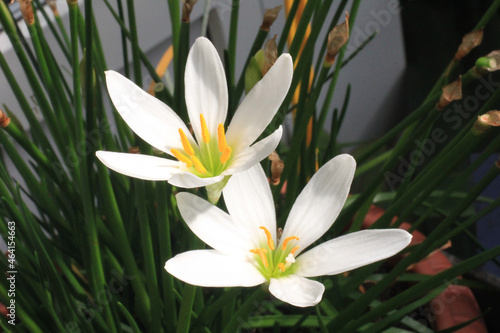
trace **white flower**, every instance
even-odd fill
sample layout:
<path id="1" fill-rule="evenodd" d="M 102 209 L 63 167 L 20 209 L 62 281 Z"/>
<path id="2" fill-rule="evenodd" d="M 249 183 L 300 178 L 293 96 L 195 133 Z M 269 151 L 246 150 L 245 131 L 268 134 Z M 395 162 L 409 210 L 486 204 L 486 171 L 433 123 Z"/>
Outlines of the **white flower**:
<path id="1" fill-rule="evenodd" d="M 154 147 L 176 158 L 176 160 L 144 155 L 101 151 L 96 152 L 97 157 L 108 167 L 125 175 L 147 180 L 166 180 L 173 185 L 186 188 L 200 187 L 221 182 L 225 177 L 247 169 L 271 154 L 278 144 L 282 134 L 281 127 L 265 139 L 253 144 L 272 120 L 288 91 L 293 73 L 293 65 L 290 55 L 283 53 L 262 80 L 255 85 L 240 105 L 225 133 L 224 124 L 227 115 L 228 95 L 224 70 L 216 50 L 207 38 L 198 38 L 192 47 L 187 59 L 185 75 L 185 97 L 189 118 L 196 140 L 192 136 L 188 128 L 177 115 L 165 104 L 143 91 L 128 79 L 113 71 L 106 71 L 107 87 L 111 98 L 119 114 L 136 134 Z"/>
<path id="2" fill-rule="evenodd" d="M 317 240 L 330 228 L 344 205 L 355 172 L 355 160 L 349 155 L 339 155 L 324 165 L 312 178 L 297 199 L 289 215 L 280 240 L 276 237 L 276 219 L 271 192 L 263 170 L 259 165 L 232 177 L 223 192 L 224 198 L 229 214 L 190 193 L 179 193 L 176 197 L 181 214 L 191 230 L 213 249 L 189 251 L 177 255 L 166 262 L 165 269 L 174 276 L 190 284 L 209 287 L 249 287 L 269 282 L 269 291 L 280 300 L 299 307 L 312 306 L 320 302 L 324 289 L 323 284 L 306 278 L 340 273 L 390 257 L 408 245 L 412 236 L 402 229 L 365 230 L 352 233 L 330 240 L 302 253 L 308 247 Z"/>

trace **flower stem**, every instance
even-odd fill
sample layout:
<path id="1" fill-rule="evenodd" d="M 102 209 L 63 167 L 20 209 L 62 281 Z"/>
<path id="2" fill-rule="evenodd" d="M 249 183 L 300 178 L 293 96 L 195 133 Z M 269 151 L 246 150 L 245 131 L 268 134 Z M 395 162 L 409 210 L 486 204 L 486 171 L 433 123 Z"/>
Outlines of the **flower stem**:
<path id="1" fill-rule="evenodd" d="M 251 313 L 255 311 L 255 308 L 259 305 L 258 303 L 265 298 L 268 293 L 262 286 L 259 286 L 246 300 L 239 308 L 237 312 L 232 316 L 232 318 L 222 331 L 225 332 L 236 332 L 240 326 L 245 323 Z"/>

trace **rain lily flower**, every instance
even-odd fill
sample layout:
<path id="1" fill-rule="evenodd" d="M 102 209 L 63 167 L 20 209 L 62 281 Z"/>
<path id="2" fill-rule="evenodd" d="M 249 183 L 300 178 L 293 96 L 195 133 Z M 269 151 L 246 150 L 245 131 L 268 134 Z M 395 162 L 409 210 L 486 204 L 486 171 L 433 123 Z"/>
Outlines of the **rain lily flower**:
<path id="1" fill-rule="evenodd" d="M 325 242 L 304 252 L 308 247 L 322 236 L 332 225 L 345 203 L 355 170 L 355 160 L 349 155 L 339 155 L 327 163 L 315 174 L 299 196 L 292 208 L 280 239 L 277 238 L 275 211 L 271 192 L 264 171 L 259 164 L 244 172 L 233 176 L 224 189 L 223 194 L 229 214 L 191 193 L 180 193 L 176 196 L 179 209 L 183 218 L 194 233 L 213 249 L 195 250 L 179 254 L 166 262 L 165 269 L 171 274 L 189 284 L 208 287 L 250 287 L 264 283 L 269 284 L 269 291 L 277 298 L 298 307 L 313 306 L 320 302 L 324 291 L 324 284 L 307 278 L 345 272 L 389 257 L 397 253 L 409 244 L 412 235 L 402 229 L 365 230 L 352 233 Z"/>
<path id="2" fill-rule="evenodd" d="M 262 141 L 254 143 L 270 123 L 288 92 L 293 73 L 293 64 L 289 54 L 282 54 L 269 71 L 246 96 L 235 113 L 231 122 L 226 131 L 224 125 L 226 119 L 228 103 L 228 94 L 223 66 L 215 48 L 207 38 L 198 38 L 192 47 L 187 58 L 185 77 L 185 98 L 189 117 L 195 139 L 191 134 L 187 126 L 170 107 L 145 92 L 125 77 L 113 71 L 106 71 L 106 81 L 109 94 L 119 114 L 136 134 L 154 147 L 176 158 L 176 160 L 138 154 L 99 151 L 95 154 L 106 166 L 125 175 L 146 180 L 165 180 L 174 186 L 190 188 L 212 185 L 219 193 L 231 175 L 249 168 L 271 154 L 278 144 L 282 135 L 281 127 Z"/>

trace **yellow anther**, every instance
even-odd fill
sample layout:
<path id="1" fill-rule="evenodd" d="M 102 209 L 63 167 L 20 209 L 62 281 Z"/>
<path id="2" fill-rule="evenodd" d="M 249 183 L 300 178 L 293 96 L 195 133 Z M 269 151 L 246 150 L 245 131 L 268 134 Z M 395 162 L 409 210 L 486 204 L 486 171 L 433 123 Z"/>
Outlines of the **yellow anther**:
<path id="1" fill-rule="evenodd" d="M 278 266 L 281 271 L 284 272 L 286 268 L 285 269 L 285 264 L 283 263 L 279 263 Z"/>
<path id="2" fill-rule="evenodd" d="M 227 146 L 227 144 L 225 134 L 224 127 L 222 123 L 219 123 L 218 128 L 218 148 L 220 152 L 224 153 Z"/>
<path id="3" fill-rule="evenodd" d="M 179 151 L 175 149 L 171 149 L 171 153 L 180 161 L 185 163 L 188 168 L 192 167 L 193 165 L 193 164 L 190 159 L 180 152 Z"/>
<path id="4" fill-rule="evenodd" d="M 267 251 L 268 250 L 260 248 L 262 249 L 251 249 L 250 252 L 257 254 L 260 256 L 261 260 L 266 268 L 269 266 L 268 263 L 267 259 L 265 255 L 266 252 L 267 254 Z"/>
<path id="5" fill-rule="evenodd" d="M 209 131 L 208 130 L 205 119 L 203 115 L 204 114 L 200 114 L 200 121 L 202 133 L 202 137 L 204 142 L 207 143 L 209 143 L 210 139 Z"/>
<path id="6" fill-rule="evenodd" d="M 266 234 L 267 239 L 267 243 L 270 249 L 270 250 L 274 250 L 275 248 L 271 233 L 270 232 L 268 229 L 263 226 L 258 227 L 263 230 Z"/>
<path id="7" fill-rule="evenodd" d="M 290 252 L 293 256 L 295 253 L 299 248 L 299 246 L 297 246 L 293 248 Z"/>
<path id="8" fill-rule="evenodd" d="M 194 151 L 191 145 L 188 140 L 187 136 L 185 134 L 182 129 L 179 128 L 179 132 L 184 150 L 189 156 L 193 156 L 194 155 Z"/>
<path id="9" fill-rule="evenodd" d="M 191 156 L 191 160 L 194 165 L 195 169 L 202 174 L 207 173 L 207 171 L 206 169 L 201 162 L 196 156 Z"/>
<path id="10" fill-rule="evenodd" d="M 289 236 L 291 237 L 287 237 L 284 241 L 282 246 L 282 250 L 285 250 L 288 243 L 290 241 L 294 239 L 298 241 L 299 239 L 298 237 L 294 236 Z"/>
<path id="11" fill-rule="evenodd" d="M 233 150 L 229 147 L 227 145 L 220 157 L 220 160 L 222 164 L 225 164 L 229 159 L 231 155 L 232 151 Z"/>

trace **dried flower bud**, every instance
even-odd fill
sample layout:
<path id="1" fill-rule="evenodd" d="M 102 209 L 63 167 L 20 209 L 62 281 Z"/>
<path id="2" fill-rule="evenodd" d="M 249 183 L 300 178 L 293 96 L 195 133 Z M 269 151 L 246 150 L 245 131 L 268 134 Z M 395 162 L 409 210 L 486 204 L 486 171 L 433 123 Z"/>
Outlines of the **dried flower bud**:
<path id="1" fill-rule="evenodd" d="M 442 90 L 443 91 L 439 101 L 436 106 L 436 110 L 442 111 L 447 105 L 453 101 L 458 100 L 462 98 L 462 85 L 461 78 L 460 76 L 457 80 L 443 87 Z"/>
<path id="2" fill-rule="evenodd" d="M 78 1 L 79 0 L 67 0 L 68 5 L 77 5 Z"/>
<path id="3" fill-rule="evenodd" d="M 262 75 L 263 76 L 267 73 L 269 69 L 273 66 L 278 57 L 277 56 L 277 51 L 276 38 L 276 34 L 274 37 L 266 42 L 264 46 L 264 62 L 261 69 Z"/>
<path id="4" fill-rule="evenodd" d="M 493 127 L 497 127 L 500 126 L 500 111 L 494 110 L 492 110 L 480 116 L 478 116 L 478 118 L 474 124 L 473 129 L 473 134 L 477 135 L 485 133 Z"/>
<path id="5" fill-rule="evenodd" d="M 31 0 L 16 0 L 19 2 L 20 6 L 20 10 L 22 14 L 23 18 L 26 23 L 26 24 L 30 26 L 34 24 L 35 22 Z"/>
<path id="6" fill-rule="evenodd" d="M 138 146 L 132 146 L 134 147 L 129 147 L 129 153 L 132 154 L 139 154 L 140 152 L 140 150 Z"/>
<path id="7" fill-rule="evenodd" d="M 10 118 L 1 110 L 0 111 L 0 127 L 4 128 L 8 126 L 10 122 Z"/>
<path id="8" fill-rule="evenodd" d="M 473 31 L 464 36 L 460 45 L 455 55 L 454 60 L 457 61 L 461 60 L 463 58 L 470 53 L 470 51 L 476 47 L 481 44 L 483 37 L 483 29 L 479 30 Z"/>
<path id="9" fill-rule="evenodd" d="M 349 38 L 349 14 L 346 12 L 345 22 L 334 27 L 332 31 L 328 34 L 327 52 L 324 64 L 328 67 L 332 66 L 335 60 L 336 55 L 338 54 L 340 50 L 347 42 Z"/>
<path id="10" fill-rule="evenodd" d="M 284 169 L 284 162 L 280 159 L 278 154 L 274 150 L 268 158 L 272 161 L 271 162 L 271 184 L 274 185 L 278 185 L 280 182 L 281 175 Z"/>
<path id="11" fill-rule="evenodd" d="M 190 15 L 193 8 L 197 1 L 198 0 L 184 0 L 184 3 L 182 11 L 182 22 L 186 23 L 190 21 Z"/>
<path id="12" fill-rule="evenodd" d="M 265 12 L 262 24 L 260 28 L 260 29 L 265 31 L 269 31 L 272 24 L 273 24 L 277 17 L 282 7 L 281 5 L 270 9 L 266 9 Z"/>
<path id="13" fill-rule="evenodd" d="M 47 0 L 47 3 L 51 9 L 55 17 L 56 15 L 56 17 L 60 16 L 58 11 L 57 4 L 57 0 Z"/>

